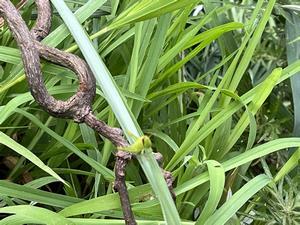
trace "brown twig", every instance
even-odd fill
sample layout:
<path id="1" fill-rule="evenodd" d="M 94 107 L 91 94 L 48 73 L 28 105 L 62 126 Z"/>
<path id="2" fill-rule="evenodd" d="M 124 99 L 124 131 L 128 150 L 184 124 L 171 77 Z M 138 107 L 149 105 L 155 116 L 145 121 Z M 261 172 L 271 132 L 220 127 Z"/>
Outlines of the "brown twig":
<path id="1" fill-rule="evenodd" d="M 128 145 L 127 141 L 123 138 L 121 129 L 111 127 L 96 118 L 92 112 L 92 102 L 96 92 L 95 79 L 88 66 L 82 59 L 75 55 L 61 51 L 51 47 L 46 46 L 39 42 L 49 33 L 51 22 L 51 10 L 49 0 L 36 0 L 38 12 L 38 16 L 36 24 L 30 32 L 17 10 L 9 0 L 0 0 L 0 13 L 4 17 L 20 48 L 25 72 L 32 95 L 39 105 L 43 107 L 48 113 L 56 117 L 72 119 L 77 122 L 84 122 L 100 134 L 111 141 L 115 146 L 124 146 Z M 79 88 L 75 94 L 65 101 L 58 100 L 49 94 L 43 82 L 39 56 L 54 63 L 67 67 L 74 71 L 78 78 L 79 82 Z M 125 181 L 125 169 L 127 164 L 131 157 L 131 154 L 118 152 L 115 171 L 116 179 L 115 190 L 119 192 L 120 198 L 125 220 L 127 225 L 136 225 L 133 213 L 131 209 L 130 203 Z"/>
<path id="2" fill-rule="evenodd" d="M 22 0 L 17 4 L 16 8 L 19 10 L 27 3 L 27 0 Z M 0 29 L 4 24 L 4 20 L 1 16 L 0 19 Z"/>
<path id="3" fill-rule="evenodd" d="M 176 200 L 176 195 L 173 189 L 173 185 L 174 179 L 173 181 L 172 173 L 163 169 L 163 155 L 159 152 L 155 152 L 157 153 L 153 153 L 154 157 L 158 163 L 161 169 L 164 176 L 164 178 L 167 184 L 169 190 L 174 201 Z"/>
<path id="4" fill-rule="evenodd" d="M 133 215 L 132 209 L 130 203 L 128 192 L 127 190 L 125 176 L 126 167 L 128 163 L 131 159 L 133 155 L 127 152 L 119 151 L 116 153 L 116 157 L 115 172 L 116 176 L 114 186 L 114 190 L 118 192 L 120 196 L 121 204 L 123 212 L 123 215 L 126 222 L 126 224 L 131 225 L 137 225 L 137 224 Z"/>

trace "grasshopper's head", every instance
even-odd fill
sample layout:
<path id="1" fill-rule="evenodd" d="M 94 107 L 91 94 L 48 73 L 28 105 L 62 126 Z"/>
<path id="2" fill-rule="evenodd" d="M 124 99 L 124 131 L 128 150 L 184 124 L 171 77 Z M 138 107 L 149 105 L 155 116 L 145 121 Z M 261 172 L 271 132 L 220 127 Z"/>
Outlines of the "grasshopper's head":
<path id="1" fill-rule="evenodd" d="M 143 144 L 144 148 L 151 148 L 152 144 L 152 143 L 149 137 L 147 136 L 143 136 L 142 139 Z"/>

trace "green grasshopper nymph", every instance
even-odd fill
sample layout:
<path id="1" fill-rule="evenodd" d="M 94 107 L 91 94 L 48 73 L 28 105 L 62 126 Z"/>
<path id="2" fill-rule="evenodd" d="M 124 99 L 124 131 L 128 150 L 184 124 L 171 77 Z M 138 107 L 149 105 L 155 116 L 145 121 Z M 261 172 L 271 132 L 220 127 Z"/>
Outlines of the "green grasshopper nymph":
<path id="1" fill-rule="evenodd" d="M 140 154 L 141 153 L 143 154 L 145 149 L 150 148 L 152 145 L 151 141 L 149 137 L 145 135 L 140 137 L 137 137 L 133 135 L 130 135 L 134 137 L 135 141 L 134 143 L 128 146 L 124 147 L 117 147 L 117 151 L 118 150 L 124 151 L 136 154 Z"/>

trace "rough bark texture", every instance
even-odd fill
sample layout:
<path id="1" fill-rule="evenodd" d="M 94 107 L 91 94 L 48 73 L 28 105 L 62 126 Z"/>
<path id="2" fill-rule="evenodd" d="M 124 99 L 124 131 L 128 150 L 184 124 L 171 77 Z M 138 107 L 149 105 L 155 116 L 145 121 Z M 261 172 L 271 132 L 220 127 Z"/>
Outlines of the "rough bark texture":
<path id="1" fill-rule="evenodd" d="M 31 93 L 39 105 L 40 105 L 50 114 L 57 117 L 74 119 L 77 122 L 83 122 L 85 116 L 89 114 L 92 110 L 91 105 L 96 92 L 95 83 L 95 79 L 85 62 L 75 55 L 61 51 L 57 49 L 46 46 L 35 40 L 33 36 L 41 40 L 49 31 L 50 25 L 39 27 L 45 19 L 45 15 L 49 17 L 50 13 L 38 13 L 44 15 L 37 18 L 42 20 L 42 22 L 38 20 L 31 33 L 25 23 L 16 9 L 9 0 L 0 0 L 0 9 L 1 13 L 7 21 L 8 25 L 20 48 L 24 67 Z M 51 96 L 46 89 L 43 81 L 40 63 L 40 56 L 47 60 L 51 61 L 55 63 L 69 68 L 74 71 L 78 78 L 80 86 L 77 92 L 67 100 L 65 101 L 58 100 Z M 43 0 L 38 0 L 39 5 L 38 9 L 50 10 L 50 7 L 42 7 L 41 5 L 49 1 Z"/>
<path id="2" fill-rule="evenodd" d="M 11 2 L 7 0 L 0 0 L 0 13 L 6 20 L 11 31 L 17 42 L 20 49 L 25 72 L 30 89 L 34 98 L 41 107 L 51 115 L 56 117 L 72 119 L 77 122 L 84 122 L 100 134 L 111 141 L 116 146 L 125 146 L 129 143 L 123 138 L 121 129 L 111 127 L 96 118 L 92 112 L 92 102 L 96 92 L 95 79 L 88 66 L 82 59 L 75 55 L 44 45 L 40 41 L 47 36 L 50 30 L 51 22 L 51 9 L 49 0 L 36 0 L 38 15 L 36 23 L 30 32 L 17 10 Z M 45 86 L 43 81 L 40 63 L 40 57 L 52 62 L 66 67 L 72 70 L 77 75 L 79 82 L 79 88 L 75 94 L 65 101 L 58 100 L 49 94 Z M 125 221 L 127 225 L 137 225 L 131 208 L 125 181 L 125 169 L 128 162 L 131 158 L 131 153 L 124 153 L 117 156 L 115 172 L 116 177 L 115 188 L 119 193 Z"/>
<path id="3" fill-rule="evenodd" d="M 116 146 L 127 146 L 128 144 L 128 142 L 124 139 L 122 134 L 123 134 L 122 130 L 118 128 L 111 127 L 107 125 L 102 121 L 98 120 L 92 113 L 89 113 L 85 118 L 84 122 L 93 129 L 106 138 L 107 138 Z"/>
<path id="4" fill-rule="evenodd" d="M 51 5 L 49 0 L 36 0 L 37 11 L 43 13 L 38 13 L 36 22 L 31 31 L 32 34 L 36 40 L 40 41 L 48 35 L 51 27 L 51 14 L 52 10 L 51 9 Z"/>
<path id="5" fill-rule="evenodd" d="M 123 214 L 126 224 L 131 225 L 137 225 L 137 224 L 133 215 L 132 209 L 131 207 L 127 189 L 126 184 L 126 179 L 125 181 L 126 176 L 125 171 L 126 171 L 126 167 L 129 161 L 131 160 L 132 156 L 131 154 L 126 152 L 120 151 L 118 151 L 116 155 L 116 163 L 115 165 L 116 177 L 114 185 L 114 189 L 119 193 L 120 197 Z"/>

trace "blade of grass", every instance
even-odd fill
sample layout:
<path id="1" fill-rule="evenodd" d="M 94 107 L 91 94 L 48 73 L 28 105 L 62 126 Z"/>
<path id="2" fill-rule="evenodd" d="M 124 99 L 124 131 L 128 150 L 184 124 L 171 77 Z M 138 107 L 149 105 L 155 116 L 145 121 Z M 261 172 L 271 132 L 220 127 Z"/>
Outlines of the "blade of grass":
<path id="1" fill-rule="evenodd" d="M 249 199 L 256 193 L 271 182 L 271 180 L 268 176 L 264 175 L 259 175 L 254 178 L 248 182 L 238 191 L 226 202 L 210 217 L 208 219 L 205 223 L 204 225 L 224 225 Z"/>
<path id="2" fill-rule="evenodd" d="M 0 213 L 13 213 L 25 219 L 30 219 L 40 224 L 56 225 L 58 224 L 71 225 L 75 225 L 75 223 L 60 215 L 47 209 L 34 206 L 30 205 L 20 205 L 16 206 L 12 206 L 4 207 L 0 208 Z"/>
<path id="3" fill-rule="evenodd" d="M 29 150 L 24 147 L 8 136 L 2 132 L 0 130 L 0 143 L 10 148 L 11 149 L 24 157 L 43 170 L 59 181 L 60 181 L 67 185 L 67 183 L 57 174 L 49 167 L 43 163 L 40 159 Z"/>
<path id="4" fill-rule="evenodd" d="M 105 177 L 105 179 L 112 181 L 114 179 L 114 175 L 113 171 L 110 170 L 93 159 L 89 157 L 81 151 L 73 144 L 68 140 L 63 137 L 62 137 L 50 129 L 41 122 L 33 115 L 23 110 L 19 109 L 15 109 L 16 112 L 21 114 L 29 119 L 47 133 L 55 139 L 61 144 L 63 145 L 79 157 L 89 165 Z"/>
<path id="5" fill-rule="evenodd" d="M 1 195 L 7 196 L 24 200 L 37 202 L 43 204 L 51 206 L 59 207 L 60 208 L 64 208 L 79 202 L 84 201 L 81 199 L 64 195 L 60 194 L 53 193 L 40 190 L 27 186 L 23 185 L 15 184 L 5 180 L 0 180 L 0 191 Z"/>
<path id="6" fill-rule="evenodd" d="M 154 35 L 151 45 L 149 47 L 149 53 L 148 53 L 144 63 L 138 75 L 139 79 L 139 81 L 136 88 L 136 92 L 141 95 L 141 96 L 146 97 L 152 80 L 155 74 L 156 70 L 159 60 L 159 58 L 162 53 L 166 37 L 167 30 L 170 24 L 171 18 L 171 14 L 166 14 L 168 15 L 163 16 L 158 19 L 157 30 Z M 139 102 L 134 102 L 132 109 L 133 114 L 134 114 L 137 118 L 142 108 L 143 104 L 143 103 Z"/>
<path id="7" fill-rule="evenodd" d="M 202 113 L 197 120 L 193 125 L 189 133 L 186 137 L 180 148 L 173 157 L 167 166 L 167 169 L 173 169 L 194 147 L 200 143 L 199 139 L 200 140 L 198 132 L 197 132 L 205 120 L 210 111 L 218 97 L 219 94 L 224 86 L 226 87 L 228 82 L 233 78 L 233 83 L 237 83 L 234 75 L 235 73 L 236 66 L 239 65 L 238 68 L 240 67 L 240 63 L 241 59 L 240 58 L 245 48 L 245 52 L 247 52 L 247 57 L 251 58 L 251 54 L 253 54 L 254 50 L 263 31 L 266 24 L 265 20 L 269 18 L 271 12 L 274 4 L 274 0 L 269 1 L 267 8 L 263 16 L 263 19 L 259 27 L 260 29 L 253 31 L 255 32 L 254 37 L 256 39 L 252 39 L 251 44 L 246 47 L 251 36 L 246 34 L 245 38 L 242 43 L 238 52 L 234 59 L 229 68 L 226 72 L 222 80 L 217 89 L 212 96 L 206 106 L 203 110 Z M 246 57 L 244 54 L 242 58 L 245 62 L 246 61 L 250 62 L 250 59 L 243 59 Z M 243 65 L 240 70 L 244 73 L 244 69 L 246 69 L 245 65 Z M 226 96 L 226 100 L 229 103 L 230 98 Z M 230 89 L 233 93 L 235 89 Z M 203 131 L 201 131 L 202 136 Z M 242 74 L 238 74 L 239 76 Z"/>
<path id="8" fill-rule="evenodd" d="M 253 34 L 253 35 L 249 41 L 248 45 L 245 51 L 243 56 L 240 61 L 234 76 L 233 77 L 232 81 L 230 83 L 229 90 L 234 91 L 235 91 L 239 83 L 249 64 L 251 60 L 257 45 L 260 41 L 264 30 L 267 23 L 268 22 L 274 6 L 276 2 L 276 0 L 269 0 L 263 15 Z M 224 105 L 228 104 L 230 99 L 228 98 L 224 101 Z"/>
<path id="9" fill-rule="evenodd" d="M 282 69 L 280 68 L 276 68 L 278 69 L 273 70 L 271 74 L 263 81 L 253 97 L 252 101 L 248 107 L 250 111 L 253 115 L 255 115 L 270 94 L 280 77 L 282 73 Z M 218 158 L 218 159 L 222 159 L 225 154 L 231 149 L 238 140 L 250 122 L 250 119 L 247 112 L 244 112 L 244 113 L 232 131 L 229 138 L 228 137 L 228 142 L 225 144 L 224 149 L 222 152 L 215 152 L 214 156 Z"/>
<path id="10" fill-rule="evenodd" d="M 123 222 L 119 220 L 107 219 L 86 219 L 74 218 L 69 219 L 77 224 L 75 225 L 100 225 L 98 224 L 105 225 L 124 225 L 124 223 Z M 149 220 L 137 220 L 138 225 L 169 225 L 169 224 L 163 221 Z M 180 225 L 193 225 L 196 223 L 192 222 L 181 222 Z"/>
<path id="11" fill-rule="evenodd" d="M 289 159 L 283 166 L 280 170 L 276 175 L 274 179 L 274 182 L 278 182 L 281 179 L 292 170 L 298 166 L 299 166 L 300 160 L 300 148 L 298 148 L 292 155 Z"/>
<path id="12" fill-rule="evenodd" d="M 205 162 L 207 164 L 209 176 L 210 176 L 210 187 L 209 196 L 207 201 L 195 225 L 199 225 L 204 224 L 204 223 L 213 213 L 215 211 L 222 196 L 223 191 L 225 183 L 225 172 L 221 164 L 216 161 L 210 160 L 209 160 Z"/>
<path id="13" fill-rule="evenodd" d="M 300 42 L 295 38 L 298 38 L 300 34 L 300 20 L 299 16 L 292 13 L 289 15 L 291 16 L 290 21 L 286 19 L 286 45 L 287 49 L 286 50 L 287 54 L 288 64 L 292 64 L 294 62 L 299 59 L 300 47 Z M 290 79 L 292 91 L 293 98 L 294 120 L 294 128 L 293 132 L 295 136 L 300 136 L 300 102 L 295 99 L 300 99 L 300 73 L 298 73 L 291 77 Z M 292 154 L 295 150 L 296 149 L 290 149 L 290 153 Z"/>
<path id="14" fill-rule="evenodd" d="M 98 82 L 107 100 L 115 114 L 117 119 L 126 135 L 128 135 L 128 131 L 129 131 L 136 136 L 141 136 L 142 134 L 141 130 L 131 113 L 130 113 L 126 104 L 117 86 L 111 77 L 110 73 L 94 48 L 88 37 L 86 35 L 83 29 L 65 3 L 58 0 L 52 0 L 52 2 L 69 29 L 75 39 Z M 160 202 L 164 216 L 168 224 L 180 224 L 180 219 L 177 211 L 159 167 L 151 152 L 148 152 L 137 157 L 154 191 Z M 135 141 L 128 137 L 130 144 Z"/>
<path id="15" fill-rule="evenodd" d="M 81 215 L 85 214 L 98 212 L 106 210 L 110 210 L 118 208 L 120 208 L 120 204 L 119 197 L 117 193 L 113 193 L 115 194 L 110 194 L 96 198 L 95 198 L 74 204 L 65 208 L 59 212 L 59 214 L 65 216 L 63 217 L 68 217 L 72 216 Z M 132 203 L 138 202 L 145 196 L 147 196 L 152 193 L 152 191 L 150 185 L 142 185 L 128 190 L 131 202 Z"/>
<path id="16" fill-rule="evenodd" d="M 8 216 L 0 221 L 0 225 L 17 225 L 29 223 L 29 224 L 32 223 L 36 223 L 40 222 L 38 220 L 25 218 L 23 216 L 17 215 L 10 215 L 12 216 Z"/>
<path id="17" fill-rule="evenodd" d="M 300 138 L 280 138 L 261 145 L 247 151 L 222 163 L 221 164 L 226 172 L 244 164 L 252 161 L 259 158 L 282 149 L 293 147 L 300 147 Z M 209 176 L 208 172 L 205 172 L 193 178 L 179 186 L 174 189 L 177 195 L 181 194 L 198 186 L 208 181 L 209 180 Z"/>
<path id="18" fill-rule="evenodd" d="M 193 4 L 199 2 L 199 0 L 183 0 L 179 1 L 175 0 L 166 0 L 154 1 L 144 0 L 138 2 L 132 6 L 130 7 L 122 13 L 107 27 L 95 34 L 96 35 L 98 35 L 108 31 L 114 29 L 121 27 L 128 24 L 161 16 L 165 14 L 187 6 L 188 5 Z"/>

